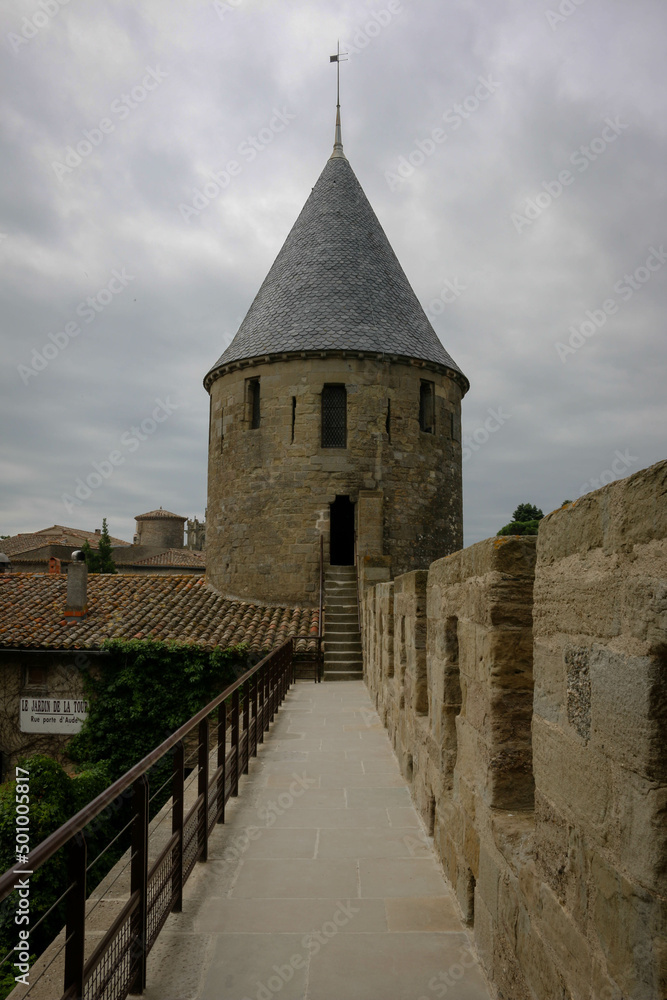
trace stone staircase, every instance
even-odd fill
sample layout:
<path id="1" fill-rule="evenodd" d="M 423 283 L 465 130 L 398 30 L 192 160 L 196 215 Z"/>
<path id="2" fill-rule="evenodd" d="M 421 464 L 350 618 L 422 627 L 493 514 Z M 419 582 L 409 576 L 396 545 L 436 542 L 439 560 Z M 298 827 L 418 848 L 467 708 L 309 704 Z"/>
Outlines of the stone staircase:
<path id="1" fill-rule="evenodd" d="M 324 625 L 324 680 L 361 680 L 363 673 L 363 664 L 359 620 L 356 566 L 329 566 L 325 572 L 324 597 L 325 612 Z"/>

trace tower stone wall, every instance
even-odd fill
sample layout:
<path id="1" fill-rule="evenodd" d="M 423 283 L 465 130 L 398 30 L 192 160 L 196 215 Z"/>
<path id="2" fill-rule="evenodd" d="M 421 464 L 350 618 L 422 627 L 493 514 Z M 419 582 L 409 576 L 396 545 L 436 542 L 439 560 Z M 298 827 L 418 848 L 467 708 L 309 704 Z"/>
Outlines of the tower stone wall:
<path id="1" fill-rule="evenodd" d="M 207 538 L 207 579 L 216 589 L 234 596 L 272 602 L 316 602 L 318 598 L 320 535 L 324 536 L 325 563 L 329 561 L 330 507 L 337 495 L 348 496 L 356 506 L 356 538 L 381 537 L 383 553 L 390 557 L 393 575 L 428 566 L 432 561 L 461 547 L 462 539 L 460 408 L 462 389 L 440 366 L 377 357 L 327 355 L 269 360 L 228 370 L 210 384 L 211 404 Z M 344 385 L 347 393 L 347 435 L 345 448 L 322 447 L 322 388 L 328 385 Z M 420 397 L 422 382 L 433 385 L 434 407 L 432 433 L 420 429 Z M 259 379 L 259 426 L 254 428 L 249 381 Z M 363 523 L 369 509 L 382 524 Z M 359 504 L 360 494 L 375 503 Z"/>
<path id="2" fill-rule="evenodd" d="M 182 548 L 184 540 L 184 523 L 186 519 L 178 516 L 159 516 L 143 515 L 136 518 L 137 531 L 136 536 L 136 544 L 146 546 L 162 546 L 166 548 Z"/>

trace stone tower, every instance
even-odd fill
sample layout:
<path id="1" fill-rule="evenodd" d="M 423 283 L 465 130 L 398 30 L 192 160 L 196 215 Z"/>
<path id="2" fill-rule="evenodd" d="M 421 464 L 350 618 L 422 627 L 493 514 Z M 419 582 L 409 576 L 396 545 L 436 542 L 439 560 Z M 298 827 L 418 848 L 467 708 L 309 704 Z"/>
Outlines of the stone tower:
<path id="1" fill-rule="evenodd" d="M 185 517 L 180 516 L 160 508 L 137 516 L 135 518 L 137 529 L 135 536 L 135 544 L 179 548 L 183 547 Z"/>
<path id="2" fill-rule="evenodd" d="M 231 344 L 206 375 L 204 384 L 210 395 L 207 544 L 207 581 L 228 596 L 274 603 L 317 602 L 321 534 L 324 538 L 324 563 L 347 565 L 366 555 L 389 556 L 392 576 L 427 566 L 435 559 L 462 547 L 462 504 L 460 406 L 469 382 L 439 341 L 343 151 L 338 116 L 334 150 Z"/>

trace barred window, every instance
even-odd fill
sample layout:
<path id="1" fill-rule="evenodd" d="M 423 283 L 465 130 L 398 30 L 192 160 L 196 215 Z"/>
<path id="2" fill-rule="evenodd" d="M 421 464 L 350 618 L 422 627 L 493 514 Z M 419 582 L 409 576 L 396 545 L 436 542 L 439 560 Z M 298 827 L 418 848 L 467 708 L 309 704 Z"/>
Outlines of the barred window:
<path id="1" fill-rule="evenodd" d="M 434 433 L 435 429 L 435 387 L 432 381 L 421 380 L 420 387 L 419 424 L 421 430 L 426 433 Z"/>
<path id="2" fill-rule="evenodd" d="M 321 423 L 321 443 L 323 448 L 346 448 L 346 425 L 347 395 L 345 385 L 339 385 L 331 384 L 323 386 L 321 401 L 322 412 Z"/>
<path id="3" fill-rule="evenodd" d="M 249 424 L 251 429 L 257 429 L 260 425 L 260 382 L 259 378 L 255 378 L 247 380 L 248 390 L 248 400 Z"/>

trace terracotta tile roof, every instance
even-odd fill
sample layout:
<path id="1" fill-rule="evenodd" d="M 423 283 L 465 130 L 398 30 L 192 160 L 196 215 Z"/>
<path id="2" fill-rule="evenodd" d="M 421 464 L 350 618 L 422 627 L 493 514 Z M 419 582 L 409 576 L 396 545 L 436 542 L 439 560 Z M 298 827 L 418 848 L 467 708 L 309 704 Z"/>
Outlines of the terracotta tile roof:
<path id="1" fill-rule="evenodd" d="M 194 551 L 186 549 L 169 548 L 160 553 L 148 557 L 140 558 L 135 561 L 124 561 L 121 565 L 150 566 L 173 566 L 199 568 L 205 568 L 206 564 L 206 560 L 205 553 L 201 551 Z"/>
<path id="2" fill-rule="evenodd" d="M 87 539 L 93 548 L 97 546 L 100 536 L 93 531 L 66 527 L 59 525 L 54 525 L 36 532 L 20 533 L 5 539 L 0 540 L 0 551 L 10 556 L 40 548 L 45 546 L 58 544 L 75 546 L 80 545 Z M 126 546 L 131 544 L 123 540 L 112 537 L 110 538 L 112 546 Z"/>
<path id="3" fill-rule="evenodd" d="M 224 598 L 206 584 L 203 578 L 188 576 L 167 576 L 90 575 L 88 579 L 89 615 L 73 624 L 66 623 L 63 615 L 66 599 L 66 575 L 11 573 L 0 577 L 0 648 L 97 649 L 106 638 L 154 638 L 195 644 L 210 648 L 247 642 L 253 651 L 269 650 L 294 636 L 298 653 L 314 649 L 318 628 L 318 610 L 298 607 L 266 607 Z"/>
<path id="4" fill-rule="evenodd" d="M 176 519 L 184 522 L 188 519 L 183 516 L 175 514 L 160 508 L 159 510 L 155 510 L 139 515 L 135 516 L 135 521 L 154 519 Z"/>

